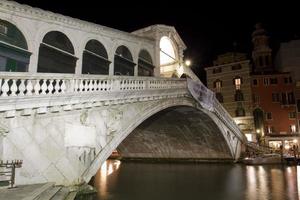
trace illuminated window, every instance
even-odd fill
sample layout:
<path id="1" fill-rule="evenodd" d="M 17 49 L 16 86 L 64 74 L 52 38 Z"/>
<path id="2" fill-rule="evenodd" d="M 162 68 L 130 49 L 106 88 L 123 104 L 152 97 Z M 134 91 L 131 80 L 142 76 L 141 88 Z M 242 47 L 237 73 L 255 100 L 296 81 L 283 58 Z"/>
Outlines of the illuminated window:
<path id="1" fill-rule="evenodd" d="M 264 85 L 269 85 L 269 78 L 265 78 L 263 79 Z"/>
<path id="2" fill-rule="evenodd" d="M 234 83 L 236 90 L 240 90 L 241 89 L 242 79 L 240 77 L 236 77 L 235 79 L 234 77 Z"/>
<path id="3" fill-rule="evenodd" d="M 293 133 L 297 132 L 296 131 L 296 125 L 294 124 L 292 125 L 290 125 L 290 131 Z"/>
<path id="4" fill-rule="evenodd" d="M 280 149 L 280 146 L 282 146 L 282 141 L 269 141 L 269 147 L 276 149 Z"/>
<path id="5" fill-rule="evenodd" d="M 274 132 L 274 127 L 269 125 L 267 127 L 267 133 L 269 133 L 269 134 Z"/>
<path id="6" fill-rule="evenodd" d="M 176 62 L 176 58 L 174 48 L 172 44 L 172 41 L 167 37 L 165 36 L 161 38 L 160 43 L 160 65 L 166 65 L 171 64 L 175 62 Z"/>

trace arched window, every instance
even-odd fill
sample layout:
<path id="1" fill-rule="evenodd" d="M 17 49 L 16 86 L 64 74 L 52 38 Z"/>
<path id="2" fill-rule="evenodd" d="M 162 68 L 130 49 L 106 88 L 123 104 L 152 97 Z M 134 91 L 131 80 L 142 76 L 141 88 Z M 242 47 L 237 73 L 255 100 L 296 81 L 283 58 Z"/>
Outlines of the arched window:
<path id="1" fill-rule="evenodd" d="M 258 108 L 256 108 L 253 112 L 254 119 L 255 129 L 257 130 L 261 130 L 264 126 L 264 114 L 262 110 Z"/>
<path id="2" fill-rule="evenodd" d="M 99 42 L 96 40 L 90 40 L 86 45 L 85 49 L 83 53 L 82 70 L 82 74 L 104 74 L 108 75 L 109 73 L 109 64 L 112 63 L 108 60 L 108 56 L 104 46 Z"/>
<path id="3" fill-rule="evenodd" d="M 53 73 L 75 73 L 75 68 L 77 59 L 74 55 L 74 50 L 73 46 L 71 42 L 66 35 L 60 32 L 56 31 L 51 31 L 45 35 L 39 49 L 38 68 L 38 72 Z"/>
<path id="4" fill-rule="evenodd" d="M 119 46 L 116 51 L 114 58 L 114 75 L 122 75 L 133 76 L 134 74 L 134 66 L 136 65 L 133 61 L 132 55 L 131 54 L 127 47 L 123 46 Z"/>
<path id="5" fill-rule="evenodd" d="M 139 54 L 138 63 L 138 76 L 153 76 L 154 72 L 154 67 L 155 67 L 152 62 L 152 59 L 149 53 L 145 50 L 141 50 Z"/>
<path id="6" fill-rule="evenodd" d="M 30 60 L 30 56 L 31 54 L 28 50 L 27 43 L 24 36 L 23 35 L 19 29 L 14 25 L 6 21 L 0 19 L 0 71 L 1 71 L 23 72 L 28 71 L 28 65 Z"/>
<path id="7" fill-rule="evenodd" d="M 160 41 L 160 65 L 170 65 L 176 62 L 178 62 L 177 61 L 173 45 L 171 41 L 168 37 L 164 36 L 163 36 Z"/>

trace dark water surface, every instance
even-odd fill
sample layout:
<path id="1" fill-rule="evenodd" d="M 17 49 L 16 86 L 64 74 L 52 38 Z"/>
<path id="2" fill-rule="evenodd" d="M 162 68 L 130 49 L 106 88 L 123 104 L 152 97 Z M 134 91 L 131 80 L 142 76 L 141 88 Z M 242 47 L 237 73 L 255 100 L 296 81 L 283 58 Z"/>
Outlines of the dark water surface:
<path id="1" fill-rule="evenodd" d="M 98 172 L 95 178 L 95 186 L 98 191 L 98 199 L 105 200 L 192 200 L 196 199 L 211 200 L 282 200 L 296 200 L 300 199 L 300 166 L 286 166 L 276 165 L 254 166 L 247 166 L 240 164 L 164 164 L 138 163 L 121 163 L 120 161 L 108 160 L 101 168 Z"/>

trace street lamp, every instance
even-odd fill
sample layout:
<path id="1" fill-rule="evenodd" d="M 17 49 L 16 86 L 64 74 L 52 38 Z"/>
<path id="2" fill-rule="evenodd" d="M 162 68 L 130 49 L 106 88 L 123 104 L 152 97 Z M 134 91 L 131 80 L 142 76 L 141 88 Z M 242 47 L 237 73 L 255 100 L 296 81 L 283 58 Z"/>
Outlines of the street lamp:
<path id="1" fill-rule="evenodd" d="M 186 60 L 185 63 L 186 66 L 190 66 L 191 65 L 191 61 L 190 60 Z"/>

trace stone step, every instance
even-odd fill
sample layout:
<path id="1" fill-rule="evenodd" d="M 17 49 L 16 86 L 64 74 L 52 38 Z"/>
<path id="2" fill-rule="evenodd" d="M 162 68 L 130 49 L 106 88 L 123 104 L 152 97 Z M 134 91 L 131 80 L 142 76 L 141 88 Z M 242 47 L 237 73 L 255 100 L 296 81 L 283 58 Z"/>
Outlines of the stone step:
<path id="1" fill-rule="evenodd" d="M 75 191 L 72 192 L 71 191 L 65 199 L 66 200 L 74 200 L 76 196 L 77 192 Z"/>
<path id="2" fill-rule="evenodd" d="M 53 200 L 66 200 L 64 199 L 68 196 L 69 192 L 69 189 L 64 187 L 63 187 L 50 199 Z"/>
<path id="3" fill-rule="evenodd" d="M 54 196 L 60 191 L 62 187 L 54 187 L 50 188 L 39 195 L 35 200 L 49 200 Z"/>
<path id="4" fill-rule="evenodd" d="M 53 187 L 54 185 L 54 183 L 52 182 L 48 182 L 50 183 L 47 183 L 43 185 L 40 187 L 39 187 L 32 192 L 26 197 L 21 200 L 33 200 L 39 197 L 40 194 L 49 189 Z"/>

